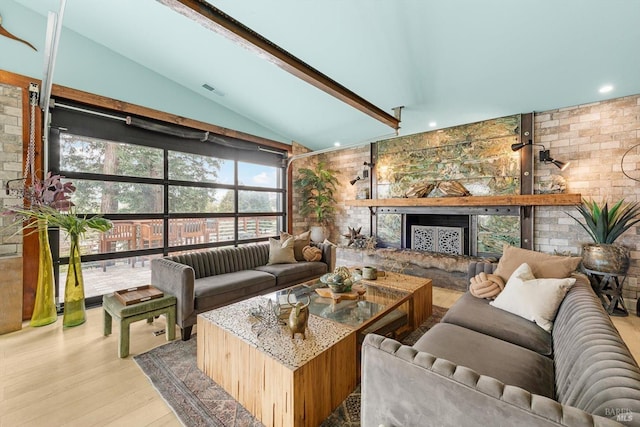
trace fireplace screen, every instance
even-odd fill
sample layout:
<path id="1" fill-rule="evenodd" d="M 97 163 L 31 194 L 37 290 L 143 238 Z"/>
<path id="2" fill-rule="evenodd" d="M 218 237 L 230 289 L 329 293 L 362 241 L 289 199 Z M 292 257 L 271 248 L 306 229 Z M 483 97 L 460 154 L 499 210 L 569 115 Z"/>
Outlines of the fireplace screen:
<path id="1" fill-rule="evenodd" d="M 459 255 L 464 253 L 463 242 L 464 229 L 457 227 L 449 227 L 427 226 L 415 225 L 411 227 L 411 249 L 415 250 L 424 251 L 436 252 Z"/>

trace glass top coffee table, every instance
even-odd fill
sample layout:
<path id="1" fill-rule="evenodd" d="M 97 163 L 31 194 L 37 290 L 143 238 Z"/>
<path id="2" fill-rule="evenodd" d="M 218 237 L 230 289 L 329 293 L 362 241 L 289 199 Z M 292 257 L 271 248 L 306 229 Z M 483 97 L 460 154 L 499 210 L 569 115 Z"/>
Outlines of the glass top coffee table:
<path id="1" fill-rule="evenodd" d="M 372 282 L 359 282 L 365 292 L 357 297 L 341 298 L 339 294 L 335 294 L 336 298 L 318 295 L 316 289 L 328 289 L 326 284 L 322 283 L 318 278 L 301 284 L 266 295 L 274 304 L 278 304 L 283 311 L 283 319 L 288 315 L 288 297 L 293 304 L 297 301 L 305 303 L 310 300 L 309 309 L 310 313 L 319 317 L 337 322 L 360 332 L 367 331 L 370 325 L 379 324 L 381 319 L 387 319 L 385 323 L 392 322 L 398 323 L 398 319 L 405 319 L 401 323 L 406 324 L 407 315 L 406 311 L 397 309 L 411 298 L 412 294 L 409 290 L 387 287 L 382 283 Z"/>
<path id="2" fill-rule="evenodd" d="M 323 285 L 317 280 L 306 282 L 289 289 L 296 299 L 304 303 L 311 298 L 308 328 L 305 340 L 299 333 L 293 339 L 284 323 L 258 332 L 254 327 L 257 321 L 255 313 L 276 302 L 286 303 L 288 289 L 256 297 L 200 314 L 197 326 L 197 367 L 220 385 L 249 411 L 266 425 L 290 426 L 319 425 L 353 390 L 358 382 L 357 340 L 359 336 L 374 330 L 381 323 L 396 326 L 392 316 L 396 312 L 405 328 L 415 328 L 431 314 L 431 280 L 387 272 L 386 276 L 375 281 L 360 281 L 366 288 L 365 294 L 354 300 L 334 301 L 316 294 L 315 289 Z"/>

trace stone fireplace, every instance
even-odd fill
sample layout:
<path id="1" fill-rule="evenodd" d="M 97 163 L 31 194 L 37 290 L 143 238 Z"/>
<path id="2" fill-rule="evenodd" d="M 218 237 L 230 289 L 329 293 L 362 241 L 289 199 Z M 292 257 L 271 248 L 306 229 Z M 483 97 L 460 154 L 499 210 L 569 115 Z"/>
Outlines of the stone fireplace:
<path id="1" fill-rule="evenodd" d="M 520 208 L 512 206 L 492 207 L 417 207 L 378 208 L 377 213 L 378 246 L 444 254 L 492 257 L 500 255 L 502 244 L 506 242 L 516 246 L 520 246 Z"/>
<path id="2" fill-rule="evenodd" d="M 502 253 L 504 243 L 522 247 L 531 243 L 530 235 L 533 210 L 534 206 L 574 206 L 581 202 L 581 194 L 546 194 L 542 195 L 521 195 L 443 198 L 356 200 L 349 202 L 357 206 L 369 206 L 374 214 L 378 245 L 375 249 L 337 248 L 337 263 L 344 265 L 373 265 L 379 268 L 433 279 L 435 285 L 465 291 L 468 285 L 467 270 L 470 261 L 496 261 Z M 468 253 L 456 254 L 411 249 L 411 229 L 425 224 L 435 227 L 449 227 L 453 225 L 464 232 L 463 240 L 468 237 Z"/>
<path id="3" fill-rule="evenodd" d="M 400 271 L 407 274 L 432 278 L 438 286 L 464 291 L 468 286 L 467 269 L 470 260 L 495 260 L 500 256 L 503 243 L 507 242 L 520 247 L 521 206 L 400 206 L 388 207 L 378 206 L 375 215 L 377 234 L 377 249 L 370 251 L 347 248 L 338 248 L 337 257 L 338 264 L 347 265 L 373 265 L 384 270 Z M 418 246 L 432 244 L 424 231 L 430 229 L 421 227 L 429 227 L 444 230 L 443 246 L 438 250 Z M 452 251 L 454 237 L 458 239 L 459 251 Z M 417 230 L 422 230 L 417 238 L 413 232 Z M 408 199 L 397 199 L 408 203 Z"/>

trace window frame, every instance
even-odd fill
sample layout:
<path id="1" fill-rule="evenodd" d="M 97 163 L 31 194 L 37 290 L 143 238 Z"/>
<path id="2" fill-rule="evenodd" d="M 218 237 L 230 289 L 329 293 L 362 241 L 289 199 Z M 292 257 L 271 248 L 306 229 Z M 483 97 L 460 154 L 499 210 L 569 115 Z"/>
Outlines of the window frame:
<path id="1" fill-rule="evenodd" d="M 286 151 L 272 150 L 260 151 L 257 143 L 255 151 L 246 149 L 248 141 L 242 141 L 241 148 L 232 148 L 233 138 L 229 138 L 230 144 L 221 145 L 193 140 L 189 140 L 128 126 L 122 123 L 125 119 L 123 114 L 80 106 L 72 108 L 57 107 L 52 110 L 52 120 L 49 135 L 49 146 L 48 159 L 49 169 L 64 176 L 66 180 L 90 180 L 161 185 L 163 189 L 163 213 L 106 213 L 101 216 L 111 220 L 143 220 L 161 219 L 163 224 L 163 243 L 161 247 L 83 255 L 82 262 L 93 262 L 154 255 L 167 256 L 172 253 L 199 250 L 224 246 L 235 246 L 269 240 L 269 236 L 241 239 L 239 235 L 239 222 L 244 218 L 277 217 L 276 232 L 286 229 L 287 218 Z M 69 134 L 140 146 L 162 149 L 162 178 L 139 177 L 60 170 L 61 132 Z M 201 155 L 233 162 L 233 184 L 169 179 L 169 151 Z M 170 186 L 183 186 L 230 190 L 234 192 L 234 211 L 226 213 L 200 212 L 170 213 L 169 208 Z M 233 218 L 234 226 L 233 239 L 224 241 L 169 246 L 169 221 L 175 219 L 193 219 L 197 218 Z M 238 162 L 250 163 L 278 168 L 276 188 L 238 184 Z M 275 212 L 239 212 L 238 195 L 242 191 L 252 191 L 278 194 L 279 198 L 277 205 L 280 209 Z M 52 229 L 50 237 L 57 296 L 60 289 L 60 266 L 68 264 L 69 260 L 68 254 L 61 254 L 59 244 L 60 233 Z M 102 296 L 87 298 L 87 304 L 99 303 Z M 167 126 L 172 124 L 162 123 Z"/>

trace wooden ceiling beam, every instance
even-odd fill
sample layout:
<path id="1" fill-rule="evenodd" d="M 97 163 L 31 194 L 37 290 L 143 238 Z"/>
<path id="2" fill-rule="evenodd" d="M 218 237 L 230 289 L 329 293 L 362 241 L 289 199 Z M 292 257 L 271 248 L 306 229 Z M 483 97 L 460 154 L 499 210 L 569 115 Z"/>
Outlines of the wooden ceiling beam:
<path id="1" fill-rule="evenodd" d="M 265 38 L 215 7 L 202 0 L 157 0 L 162 4 L 215 32 L 226 37 L 235 43 L 256 53 L 256 54 L 295 76 L 392 128 L 396 130 L 399 129 L 400 120 L 371 103 Z"/>

